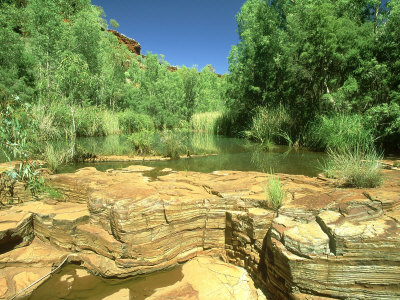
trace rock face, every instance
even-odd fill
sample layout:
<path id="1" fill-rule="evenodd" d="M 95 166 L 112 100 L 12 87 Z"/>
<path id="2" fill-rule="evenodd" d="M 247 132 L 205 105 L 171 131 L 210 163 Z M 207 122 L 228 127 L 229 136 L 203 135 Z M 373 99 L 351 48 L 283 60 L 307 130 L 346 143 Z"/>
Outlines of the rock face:
<path id="1" fill-rule="evenodd" d="M 60 201 L 49 199 L 39 202 L 28 202 L 0 211 L 0 282 L 5 282 L 0 290 L 0 299 L 7 298 L 16 293 L 19 287 L 57 266 L 65 259 L 80 264 L 92 273 L 106 277 L 123 277 L 154 272 L 203 255 L 213 256 L 246 269 L 262 288 L 278 299 L 319 297 L 372 299 L 400 298 L 400 170 L 385 171 L 386 181 L 380 189 L 337 189 L 329 181 L 293 175 L 278 175 L 287 192 L 285 201 L 278 213 L 266 208 L 263 186 L 268 182 L 268 173 L 221 171 L 210 174 L 177 172 L 160 177 L 155 181 L 149 181 L 142 173 L 143 169 L 135 167 L 117 171 L 100 172 L 93 168 L 84 168 L 73 174 L 50 175 L 49 180 L 64 195 Z M 201 300 L 198 291 L 189 280 L 162 292 L 180 291 Z"/>
<path id="2" fill-rule="evenodd" d="M 118 38 L 119 42 L 126 45 L 131 52 L 135 54 L 140 55 L 141 51 L 141 46 L 136 40 L 129 38 L 126 36 L 114 30 L 109 30 L 107 31 L 113 34 Z"/>

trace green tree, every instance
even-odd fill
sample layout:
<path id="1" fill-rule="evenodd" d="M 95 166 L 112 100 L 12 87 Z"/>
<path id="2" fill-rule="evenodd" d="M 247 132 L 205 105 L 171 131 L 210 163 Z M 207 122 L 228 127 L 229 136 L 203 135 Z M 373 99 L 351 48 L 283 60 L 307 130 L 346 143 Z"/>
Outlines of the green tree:
<path id="1" fill-rule="evenodd" d="M 119 23 L 114 19 L 110 19 L 110 26 L 114 29 L 118 29 L 119 27 Z"/>
<path id="2" fill-rule="evenodd" d="M 223 79 L 218 77 L 211 65 L 207 65 L 201 70 L 200 75 L 198 81 L 196 95 L 195 112 L 202 112 L 223 111 L 223 102 L 222 98 L 223 94 Z"/>
<path id="3" fill-rule="evenodd" d="M 196 101 L 197 95 L 197 87 L 199 76 L 197 70 L 193 68 L 188 68 L 184 66 L 178 71 L 182 79 L 184 92 L 184 112 L 186 121 L 190 121 L 190 119 L 194 112 L 195 108 Z"/>

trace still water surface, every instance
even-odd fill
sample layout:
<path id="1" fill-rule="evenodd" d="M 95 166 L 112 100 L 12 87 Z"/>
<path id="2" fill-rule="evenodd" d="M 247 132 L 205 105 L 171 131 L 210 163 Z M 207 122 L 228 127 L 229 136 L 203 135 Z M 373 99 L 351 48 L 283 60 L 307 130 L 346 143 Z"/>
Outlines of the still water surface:
<path id="1" fill-rule="evenodd" d="M 218 170 L 228 170 L 251 171 L 269 172 L 293 174 L 301 174 L 309 176 L 315 176 L 321 172 L 321 168 L 327 154 L 292 148 L 285 146 L 275 146 L 269 150 L 262 149 L 259 145 L 250 142 L 246 140 L 213 135 L 191 134 L 186 137 L 182 147 L 185 149 L 181 153 L 204 154 L 217 154 L 208 156 L 162 161 L 122 162 L 90 163 L 82 163 L 63 167 L 59 172 L 72 172 L 79 168 L 90 166 L 96 167 L 99 171 L 104 171 L 111 168 L 116 169 L 125 167 L 135 164 L 139 164 L 154 167 L 156 171 L 150 172 L 149 176 L 157 176 L 159 171 L 165 168 L 169 168 L 178 171 L 212 172 Z M 101 155 L 133 155 L 132 147 L 124 137 L 114 136 L 109 137 L 83 138 L 78 139 L 79 146 L 89 152 Z M 158 153 L 163 153 L 162 144 L 155 142 L 154 147 Z"/>

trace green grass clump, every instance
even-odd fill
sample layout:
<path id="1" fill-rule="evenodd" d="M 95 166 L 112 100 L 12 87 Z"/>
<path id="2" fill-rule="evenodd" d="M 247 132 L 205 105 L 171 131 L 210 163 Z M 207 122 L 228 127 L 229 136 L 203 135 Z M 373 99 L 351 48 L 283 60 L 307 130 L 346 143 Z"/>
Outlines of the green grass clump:
<path id="1" fill-rule="evenodd" d="M 197 113 L 192 116 L 190 122 L 190 127 L 193 131 L 198 132 L 213 134 L 218 132 L 217 125 L 217 121 L 222 117 L 222 113 L 220 112 L 207 112 L 203 113 Z"/>
<path id="2" fill-rule="evenodd" d="M 282 186 L 278 177 L 271 174 L 269 178 L 268 183 L 267 185 L 263 187 L 264 191 L 266 195 L 266 201 L 267 207 L 269 207 L 276 211 L 280 208 L 283 202 L 283 200 L 286 194 L 286 192 Z"/>
<path id="3" fill-rule="evenodd" d="M 308 134 L 306 144 L 311 147 L 318 150 L 328 150 L 328 149 L 341 151 L 356 147 L 358 145 L 372 145 L 374 142 L 374 137 L 370 130 L 363 125 L 363 118 L 359 115 L 335 115 L 333 116 L 323 116 L 311 125 Z"/>
<path id="4" fill-rule="evenodd" d="M 363 147 L 361 146 L 357 146 L 352 148 L 347 148 L 343 150 L 328 150 L 328 160 L 325 166 L 324 171 L 325 175 L 330 178 L 335 178 L 340 186 L 354 187 L 359 188 L 372 188 L 382 185 L 383 180 L 380 161 L 383 155 L 379 154 L 372 146 Z"/>

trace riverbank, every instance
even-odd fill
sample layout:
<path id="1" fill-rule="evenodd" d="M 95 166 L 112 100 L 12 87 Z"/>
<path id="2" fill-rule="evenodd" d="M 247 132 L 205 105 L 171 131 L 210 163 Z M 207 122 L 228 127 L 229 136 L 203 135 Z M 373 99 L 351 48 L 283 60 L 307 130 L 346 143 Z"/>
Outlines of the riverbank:
<path id="1" fill-rule="evenodd" d="M 48 180 L 63 196 L 58 199 L 46 198 L 39 202 L 27 202 L 0 210 L 0 268 L 3 282 L 0 299 L 8 299 L 21 288 L 41 277 L 68 257 L 67 262 L 78 264 L 92 273 L 103 277 L 122 278 L 164 270 L 199 256 L 213 256 L 246 269 L 259 286 L 279 297 L 300 297 L 304 294 L 371 299 L 400 296 L 400 267 L 394 263 L 400 259 L 400 170 L 384 170 L 385 181 L 381 187 L 373 189 L 338 189 L 329 179 L 292 175 L 278 174 L 287 194 L 278 213 L 265 206 L 266 197 L 263 186 L 268 182 L 268 174 L 255 172 L 217 171 L 212 173 L 176 172 L 158 177 L 157 181 L 148 181 L 141 168 L 101 172 L 89 167 L 74 173 L 49 175 Z"/>

